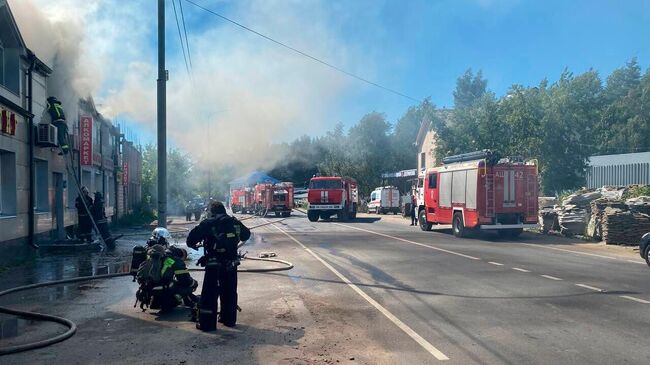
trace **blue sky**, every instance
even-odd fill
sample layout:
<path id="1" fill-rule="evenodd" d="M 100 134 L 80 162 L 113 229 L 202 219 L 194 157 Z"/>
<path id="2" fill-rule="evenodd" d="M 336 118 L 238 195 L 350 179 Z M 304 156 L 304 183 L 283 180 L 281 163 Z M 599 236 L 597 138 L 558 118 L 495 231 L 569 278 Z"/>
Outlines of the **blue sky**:
<path id="1" fill-rule="evenodd" d="M 605 76 L 635 56 L 644 70 L 650 65 L 650 49 L 647 37 L 650 32 L 650 1 L 620 1 L 428 0 L 351 0 L 323 1 L 249 0 L 229 1 L 192 0 L 276 39 L 358 75 L 419 99 L 430 96 L 437 106 L 452 106 L 455 81 L 467 68 L 482 70 L 490 90 L 502 96 L 512 84 L 534 85 L 544 78 L 555 81 L 565 67 L 577 74 L 593 68 Z M 396 121 L 413 102 L 355 80 L 287 50 L 211 15 L 182 0 L 194 66 L 194 82 L 185 71 L 171 0 L 167 0 L 168 98 L 168 114 L 171 144 L 190 150 L 200 143 L 207 129 L 231 137 L 222 142 L 225 149 L 235 148 L 238 140 L 254 136 L 256 144 L 292 139 L 301 134 L 320 135 L 340 121 L 350 127 L 366 113 L 373 111 L 385 112 L 390 122 Z M 156 21 L 155 1 L 83 0 L 25 0 L 44 10 L 45 15 L 84 31 L 80 54 L 95 56 L 82 58 L 99 77 L 92 79 L 92 93 L 107 115 L 127 123 L 147 141 L 155 135 Z"/>

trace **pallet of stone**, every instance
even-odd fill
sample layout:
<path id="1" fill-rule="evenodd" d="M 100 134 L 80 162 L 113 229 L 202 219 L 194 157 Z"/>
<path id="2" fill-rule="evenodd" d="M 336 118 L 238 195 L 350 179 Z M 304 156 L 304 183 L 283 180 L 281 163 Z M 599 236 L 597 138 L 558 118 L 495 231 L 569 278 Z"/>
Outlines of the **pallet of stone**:
<path id="1" fill-rule="evenodd" d="M 612 207 L 606 207 L 603 214 L 602 231 L 602 239 L 608 244 L 633 245 L 638 245 L 642 235 L 650 231 L 650 215 L 641 213 L 636 213 Z"/>

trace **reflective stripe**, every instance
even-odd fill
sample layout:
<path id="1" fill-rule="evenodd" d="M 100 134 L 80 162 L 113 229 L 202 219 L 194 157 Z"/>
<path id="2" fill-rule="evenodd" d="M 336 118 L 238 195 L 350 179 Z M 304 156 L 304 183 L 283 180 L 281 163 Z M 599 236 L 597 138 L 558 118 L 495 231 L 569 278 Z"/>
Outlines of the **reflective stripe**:
<path id="1" fill-rule="evenodd" d="M 189 272 L 189 270 L 185 269 L 180 269 L 182 270 L 178 270 L 174 271 L 175 276 L 176 275 L 183 274 L 188 274 Z"/>
<path id="2" fill-rule="evenodd" d="M 236 234 L 234 233 L 227 233 L 227 238 L 232 238 L 236 237 Z"/>
<path id="3" fill-rule="evenodd" d="M 163 266 L 161 270 L 161 275 L 165 276 L 164 275 L 165 272 L 174 265 L 175 261 L 171 258 L 166 258 L 163 263 Z"/>

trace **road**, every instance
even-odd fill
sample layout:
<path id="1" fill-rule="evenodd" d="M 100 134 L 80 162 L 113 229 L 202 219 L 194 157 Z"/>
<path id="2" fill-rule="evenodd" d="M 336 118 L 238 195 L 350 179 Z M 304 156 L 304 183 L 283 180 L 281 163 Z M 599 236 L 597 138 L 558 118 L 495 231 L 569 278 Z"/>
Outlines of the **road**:
<path id="1" fill-rule="evenodd" d="M 442 232 L 423 232 L 394 217 L 366 215 L 349 222 L 309 222 L 301 212 L 281 222 L 274 218 L 248 220 L 247 225 L 277 222 L 257 229 L 246 248 L 251 256 L 270 250 L 296 265 L 290 272 L 259 275 L 245 274 L 240 275 L 240 305 L 243 309 L 236 330 L 221 329 L 211 334 L 198 333 L 180 311 L 171 319 L 132 309 L 134 284 L 106 280 L 95 291 L 84 289 L 82 304 L 92 303 L 92 309 L 79 304 L 76 294 L 65 295 L 45 311 L 65 314 L 79 324 L 79 333 L 70 340 L 42 350 L 10 356 L 14 363 L 134 363 L 256 363 L 469 364 L 573 364 L 650 363 L 650 269 L 634 255 L 568 244 L 566 240 L 526 234 L 516 241 L 501 241 L 489 236 L 461 240 Z M 32 307 L 42 309 L 40 298 L 53 296 L 45 290 L 32 296 Z"/>

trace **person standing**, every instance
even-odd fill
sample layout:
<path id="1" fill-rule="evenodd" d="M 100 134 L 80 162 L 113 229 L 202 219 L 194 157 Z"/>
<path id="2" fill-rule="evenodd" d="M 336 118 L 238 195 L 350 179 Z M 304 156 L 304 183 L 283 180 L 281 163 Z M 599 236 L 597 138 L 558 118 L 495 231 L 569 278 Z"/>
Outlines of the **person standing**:
<path id="1" fill-rule="evenodd" d="M 82 242 L 92 242 L 92 223 L 90 215 L 90 210 L 93 204 L 93 200 L 90 195 L 88 190 L 85 186 L 81 188 L 81 195 L 76 198 L 75 203 L 75 207 L 77 210 L 78 217 L 77 236 Z"/>
<path id="2" fill-rule="evenodd" d="M 417 221 L 418 219 L 416 214 L 417 212 L 417 200 L 414 194 L 411 197 L 411 207 L 410 211 L 411 223 L 410 225 L 413 226 L 417 225 Z"/>
<path id="3" fill-rule="evenodd" d="M 197 250 L 201 242 L 204 249 L 204 256 L 199 260 L 199 264 L 205 267 L 205 274 L 199 304 L 199 310 L 197 328 L 207 332 L 216 329 L 218 301 L 220 305 L 220 314 L 218 320 L 226 326 L 231 327 L 235 326 L 237 313 L 237 267 L 239 263 L 239 256 L 237 252 L 239 242 L 248 240 L 250 236 L 250 230 L 235 218 L 227 215 L 224 205 L 218 201 L 210 203 L 209 218 L 205 219 L 190 231 L 186 242 L 188 247 Z"/>

